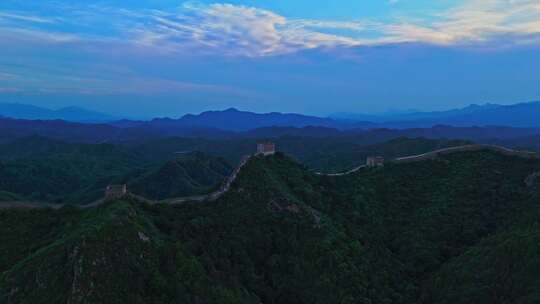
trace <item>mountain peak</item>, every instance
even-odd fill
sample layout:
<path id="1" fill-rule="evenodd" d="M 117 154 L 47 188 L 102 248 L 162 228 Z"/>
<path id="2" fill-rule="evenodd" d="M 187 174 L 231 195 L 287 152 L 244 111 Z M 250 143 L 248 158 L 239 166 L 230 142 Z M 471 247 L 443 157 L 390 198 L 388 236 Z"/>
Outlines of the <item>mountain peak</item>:
<path id="1" fill-rule="evenodd" d="M 487 103 L 482 104 L 478 104 L 474 103 L 469 105 L 466 107 L 464 108 L 492 108 L 499 107 L 502 105 L 487 102 Z"/>
<path id="2" fill-rule="evenodd" d="M 348 127 L 346 123 L 334 121 L 333 119 L 306 115 L 276 112 L 266 113 L 257 113 L 239 110 L 236 108 L 232 107 L 221 111 L 208 111 L 195 115 L 189 114 L 185 115 L 177 121 L 180 125 L 187 126 L 202 126 L 231 131 L 244 131 L 251 130 L 263 127 L 295 127 L 318 126 L 337 128 Z"/>

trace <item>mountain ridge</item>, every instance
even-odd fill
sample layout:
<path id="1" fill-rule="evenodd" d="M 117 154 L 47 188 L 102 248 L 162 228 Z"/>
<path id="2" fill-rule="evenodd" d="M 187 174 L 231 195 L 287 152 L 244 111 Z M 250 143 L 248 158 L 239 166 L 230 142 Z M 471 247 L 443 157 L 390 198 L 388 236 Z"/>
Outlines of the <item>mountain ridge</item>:
<path id="1" fill-rule="evenodd" d="M 18 119 L 43 120 L 55 120 L 59 119 L 72 122 L 107 122 L 117 120 L 119 118 L 106 114 L 75 106 L 71 106 L 65 107 L 55 110 L 28 104 L 12 103 L 0 103 L 0 117 L 4 117 Z"/>
<path id="2" fill-rule="evenodd" d="M 477 104 L 472 104 L 466 107 L 442 111 L 422 112 L 423 111 L 393 115 L 373 115 L 345 113 L 331 115 L 330 117 L 338 118 L 341 117 L 354 121 L 356 116 L 358 120 L 369 120 L 380 125 L 380 126 L 402 128 L 427 127 L 439 124 L 445 124 L 455 126 L 486 126 L 491 125 L 521 127 L 540 127 L 540 120 L 536 119 L 540 116 L 540 101 L 526 102 L 508 105 L 504 105 L 488 103 L 479 105 Z"/>
<path id="3" fill-rule="evenodd" d="M 474 104 L 461 108 L 433 112 L 413 111 L 398 112 L 383 114 L 368 114 L 338 113 L 325 117 L 313 116 L 295 113 L 284 113 L 278 112 L 258 113 L 230 108 L 223 110 L 204 111 L 198 114 L 186 114 L 179 118 L 156 118 L 147 121 L 141 120 L 119 119 L 109 115 L 76 107 L 68 107 L 57 110 L 51 110 L 30 105 L 11 103 L 0 103 L 0 116 L 4 119 L 35 120 L 47 121 L 59 119 L 63 121 L 85 123 L 106 123 L 114 127 L 130 130 L 141 130 L 149 134 L 160 133 L 165 134 L 179 132 L 184 129 L 203 130 L 217 132 L 243 132 L 263 128 L 290 127 L 298 128 L 313 127 L 331 128 L 340 130 L 361 129 L 394 128 L 401 129 L 408 128 L 431 127 L 443 124 L 457 127 L 478 126 L 490 126 L 529 127 L 540 128 L 540 100 L 509 105 L 504 105 L 488 103 L 479 105 Z"/>
<path id="4" fill-rule="evenodd" d="M 317 126 L 337 128 L 341 129 L 345 128 L 358 127 L 363 124 L 357 123 L 351 124 L 351 123 L 339 121 L 329 118 L 305 115 L 294 113 L 282 113 L 278 112 L 262 113 L 257 113 L 246 111 L 242 111 L 235 108 L 229 108 L 222 111 L 206 111 L 199 114 L 187 114 L 178 119 L 163 118 L 152 120 L 152 123 L 157 124 L 166 122 L 169 123 L 184 126 L 210 127 L 230 131 L 246 131 L 263 127 L 298 127 Z"/>

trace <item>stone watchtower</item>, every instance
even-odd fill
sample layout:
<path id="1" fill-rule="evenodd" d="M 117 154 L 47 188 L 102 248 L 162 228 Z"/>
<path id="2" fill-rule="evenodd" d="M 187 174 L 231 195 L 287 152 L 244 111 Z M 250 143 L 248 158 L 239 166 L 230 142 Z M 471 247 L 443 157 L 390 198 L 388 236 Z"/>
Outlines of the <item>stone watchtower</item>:
<path id="1" fill-rule="evenodd" d="M 263 142 L 257 144 L 257 154 L 259 155 L 261 154 L 265 156 L 275 154 L 276 150 L 276 147 L 274 143 L 270 142 Z"/>
<path id="2" fill-rule="evenodd" d="M 118 199 L 123 197 L 127 195 L 127 186 L 128 185 L 125 184 L 121 185 L 108 185 L 105 191 L 105 199 Z"/>
<path id="3" fill-rule="evenodd" d="M 367 157 L 366 163 L 367 167 L 380 167 L 384 166 L 384 157 L 380 156 L 369 156 L 371 157 Z"/>

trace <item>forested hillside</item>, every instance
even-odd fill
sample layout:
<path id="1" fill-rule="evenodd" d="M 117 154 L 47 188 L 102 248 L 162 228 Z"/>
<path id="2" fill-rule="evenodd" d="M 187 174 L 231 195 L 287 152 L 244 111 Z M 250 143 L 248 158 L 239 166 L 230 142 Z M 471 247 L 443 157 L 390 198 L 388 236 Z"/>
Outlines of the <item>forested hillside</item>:
<path id="1" fill-rule="evenodd" d="M 206 192 L 218 185 L 230 171 L 231 167 L 226 161 L 198 152 L 191 152 L 179 155 L 172 152 L 155 159 L 148 157 L 137 150 L 120 145 L 108 144 L 75 144 L 62 142 L 40 137 L 29 137 L 9 144 L 1 145 L 0 153 L 0 201 L 29 201 L 76 204 L 87 204 L 103 197 L 105 187 L 112 183 L 127 183 L 136 193 L 148 195 L 148 198 L 157 199 L 179 196 L 187 196 Z"/>
<path id="2" fill-rule="evenodd" d="M 44 201 L 58 203 L 87 203 L 101 197 L 106 186 L 120 177 L 134 170 L 144 169 L 148 164 L 141 161 L 140 157 L 121 147 L 110 144 L 70 144 L 39 137 L 31 137 L 9 144 L 2 145 L 0 155 L 0 189 L 17 195 L 26 200 L 35 201 Z"/>
<path id="3" fill-rule="evenodd" d="M 162 200 L 168 198 L 196 195 L 208 193 L 217 188 L 232 171 L 231 167 L 224 159 L 210 157 L 200 152 L 180 154 L 174 159 L 157 168 L 140 172 L 140 174 L 135 173 L 124 178 L 131 192 L 153 200 Z"/>
<path id="4" fill-rule="evenodd" d="M 447 147 L 469 144 L 469 141 L 440 139 L 412 138 L 401 137 L 382 142 L 375 143 L 359 138 L 325 137 L 319 138 L 313 137 L 282 136 L 271 140 L 276 144 L 278 150 L 291 156 L 301 163 L 317 171 L 332 172 L 345 171 L 364 163 L 367 156 L 379 155 L 389 158 L 419 154 Z M 222 157 L 231 163 L 236 163 L 243 155 L 252 154 L 258 141 L 265 140 L 264 138 L 235 139 L 226 141 L 183 138 L 170 138 L 152 141 L 132 147 L 137 153 L 150 159 L 163 158 L 177 151 L 201 151 L 208 154 Z"/>
<path id="5" fill-rule="evenodd" d="M 81 210 L 66 207 L 59 210 L 0 210 L 0 243 L 5 244 L 0 255 L 0 303 L 310 303 L 537 303 L 540 290 L 536 280 L 539 276 L 537 234 L 540 209 L 540 181 L 530 177 L 540 170 L 540 160 L 505 156 L 495 152 L 479 151 L 452 154 L 433 160 L 401 164 L 388 164 L 383 168 L 361 170 L 352 175 L 337 177 L 316 175 L 284 154 L 267 157 L 255 157 L 244 167 L 229 192 L 216 202 L 176 205 L 148 205 L 132 200 L 110 202 L 95 209 Z"/>
<path id="6" fill-rule="evenodd" d="M 222 141 L 199 139 L 175 138 L 158 140 L 143 144 L 86 144 L 68 143 L 47 138 L 34 136 L 17 140 L 0 146 L 0 202 L 17 200 L 55 203 L 88 204 L 102 197 L 104 189 L 108 184 L 127 183 L 134 192 L 152 199 L 159 199 L 207 193 L 222 181 L 243 155 L 252 154 L 255 150 L 257 139 Z M 276 140 L 278 148 L 314 170 L 330 172 L 345 171 L 364 163 L 367 156 L 374 155 L 393 157 L 422 153 L 445 147 L 461 145 L 468 142 L 462 141 L 415 139 L 402 138 L 375 145 L 362 145 L 333 138 L 301 138 L 285 136 Z"/>

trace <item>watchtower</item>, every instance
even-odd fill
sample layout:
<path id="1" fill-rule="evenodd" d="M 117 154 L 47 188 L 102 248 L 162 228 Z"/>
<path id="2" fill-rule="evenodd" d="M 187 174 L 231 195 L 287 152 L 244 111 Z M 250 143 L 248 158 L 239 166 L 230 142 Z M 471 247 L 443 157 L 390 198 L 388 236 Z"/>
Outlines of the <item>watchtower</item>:
<path id="1" fill-rule="evenodd" d="M 267 156 L 267 155 L 271 155 L 275 153 L 276 147 L 274 143 L 270 142 L 263 142 L 257 144 L 257 154 L 261 154 Z"/>
<path id="2" fill-rule="evenodd" d="M 127 193 L 127 186 L 128 185 L 125 184 L 121 185 L 108 185 L 105 191 L 105 198 L 108 199 L 118 199 L 123 197 L 128 194 Z"/>
<path id="3" fill-rule="evenodd" d="M 380 156 L 369 156 L 371 157 L 367 157 L 366 164 L 369 167 L 380 167 L 384 166 L 384 157 Z"/>

